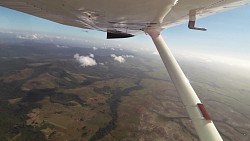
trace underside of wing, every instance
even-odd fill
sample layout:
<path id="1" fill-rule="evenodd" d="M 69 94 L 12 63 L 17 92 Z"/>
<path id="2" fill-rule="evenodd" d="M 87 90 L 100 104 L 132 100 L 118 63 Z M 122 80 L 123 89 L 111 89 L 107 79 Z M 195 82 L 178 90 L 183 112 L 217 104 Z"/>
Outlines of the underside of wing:
<path id="1" fill-rule="evenodd" d="M 39 17 L 59 23 L 82 28 L 98 30 L 112 33 L 112 37 L 117 35 L 121 36 L 128 37 L 144 32 L 146 29 L 155 28 L 162 29 L 185 22 L 189 19 L 191 10 L 196 12 L 198 18 L 199 17 L 205 16 L 232 8 L 248 4 L 250 0 L 178 0 L 125 0 L 70 0 L 21 0 L 0 0 L 0 6 L 6 7 L 12 9 Z"/>

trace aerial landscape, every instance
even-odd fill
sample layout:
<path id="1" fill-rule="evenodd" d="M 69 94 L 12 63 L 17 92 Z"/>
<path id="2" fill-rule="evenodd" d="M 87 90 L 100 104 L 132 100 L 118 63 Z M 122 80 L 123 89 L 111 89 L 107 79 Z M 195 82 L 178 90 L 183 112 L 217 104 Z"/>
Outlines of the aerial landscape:
<path id="1" fill-rule="evenodd" d="M 94 141 L 98 140 L 103 141 L 119 140 L 124 141 L 159 141 L 164 140 L 175 141 L 198 141 L 198 137 L 182 103 L 160 59 L 159 55 L 142 53 L 119 48 L 107 48 L 102 45 L 94 47 L 88 44 L 77 46 L 64 45 L 60 42 L 54 43 L 45 43 L 39 40 L 24 39 L 10 33 L 1 33 L 0 52 L 0 141 Z M 188 55 L 184 53 L 176 53 L 177 59 L 194 88 L 211 115 L 217 128 L 225 141 L 250 141 L 250 95 L 250 76 L 245 75 L 250 69 L 215 61 L 206 57 L 200 58 L 194 55 Z M 13 40 L 17 42 L 8 42 Z"/>

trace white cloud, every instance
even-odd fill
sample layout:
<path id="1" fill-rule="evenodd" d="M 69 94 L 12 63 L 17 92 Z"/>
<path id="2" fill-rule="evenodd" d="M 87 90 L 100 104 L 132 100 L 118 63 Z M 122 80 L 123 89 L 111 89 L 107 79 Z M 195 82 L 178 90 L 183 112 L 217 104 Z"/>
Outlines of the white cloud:
<path id="1" fill-rule="evenodd" d="M 32 39 L 38 39 L 38 35 L 37 34 L 33 34 L 32 37 Z"/>
<path id="2" fill-rule="evenodd" d="M 56 45 L 57 48 L 69 48 L 67 46 L 61 45 Z"/>
<path id="3" fill-rule="evenodd" d="M 112 50 L 116 50 L 114 48 L 110 48 Z"/>
<path id="4" fill-rule="evenodd" d="M 35 33 L 34 34 L 28 33 L 27 34 L 25 33 L 21 34 L 18 34 L 16 37 L 20 39 L 33 40 L 37 40 L 43 38 L 44 35 L 40 35 Z"/>
<path id="5" fill-rule="evenodd" d="M 89 56 L 80 56 L 79 54 L 75 54 L 74 57 L 76 60 L 76 61 L 80 63 L 80 65 L 84 67 L 97 65 L 96 61 L 92 58 Z"/>
<path id="6" fill-rule="evenodd" d="M 122 57 L 127 58 L 134 58 L 134 56 L 132 55 L 122 55 Z"/>
<path id="7" fill-rule="evenodd" d="M 99 63 L 99 65 L 104 65 L 104 63 Z"/>
<path id="8" fill-rule="evenodd" d="M 97 47 L 93 47 L 93 49 L 94 51 L 98 49 Z"/>
<path id="9" fill-rule="evenodd" d="M 22 39 L 30 39 L 30 37 L 26 35 L 18 35 L 17 38 Z"/>
<path id="10" fill-rule="evenodd" d="M 124 58 L 121 56 L 116 56 L 115 54 L 111 54 L 111 58 L 112 56 L 116 62 L 117 61 L 121 63 L 124 63 L 126 61 L 125 58 Z"/>
<path id="11" fill-rule="evenodd" d="M 90 53 L 89 56 L 89 57 L 94 58 L 94 54 Z"/>

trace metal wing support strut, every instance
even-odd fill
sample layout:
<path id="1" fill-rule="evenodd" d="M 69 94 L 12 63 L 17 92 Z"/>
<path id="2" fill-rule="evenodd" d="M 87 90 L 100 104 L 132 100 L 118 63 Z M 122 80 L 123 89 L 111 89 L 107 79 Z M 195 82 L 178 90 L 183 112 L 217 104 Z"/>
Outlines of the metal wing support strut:
<path id="1" fill-rule="evenodd" d="M 222 141 L 222 139 L 220 135 L 207 112 L 204 106 L 193 89 L 189 81 L 181 69 L 173 55 L 162 37 L 159 31 L 146 31 L 151 37 L 159 53 L 168 72 L 172 81 L 173 81 L 178 93 L 180 96 L 182 101 L 185 106 L 191 120 L 195 128 L 199 138 L 202 141 Z"/>

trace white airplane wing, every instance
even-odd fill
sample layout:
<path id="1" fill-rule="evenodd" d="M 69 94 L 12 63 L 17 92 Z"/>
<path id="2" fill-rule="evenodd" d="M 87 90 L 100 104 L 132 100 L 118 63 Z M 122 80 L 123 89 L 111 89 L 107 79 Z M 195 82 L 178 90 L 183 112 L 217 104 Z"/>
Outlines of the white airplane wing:
<path id="1" fill-rule="evenodd" d="M 77 27 L 97 30 L 114 33 L 125 33 L 135 35 L 143 32 L 144 29 L 157 27 L 165 28 L 185 22 L 189 19 L 191 10 L 196 12 L 197 17 L 209 15 L 232 8 L 247 4 L 250 0 L 178 0 L 109 0 L 0 0 L 0 6 L 6 7 L 52 21 L 63 24 Z M 165 16 L 166 10 L 170 11 Z M 172 10 L 168 10 L 170 6 Z"/>
<path id="2" fill-rule="evenodd" d="M 205 16 L 236 7 L 248 4 L 250 0 L 171 0 L 0 0 L 0 6 L 2 6 L 46 19 L 59 23 L 72 26 L 103 31 L 107 32 L 107 38 L 124 38 L 133 36 L 145 32 L 149 34 L 154 42 L 157 48 L 165 66 L 170 76 L 193 123 L 200 140 L 203 141 L 222 141 L 222 138 L 214 125 L 210 116 L 196 94 L 185 75 L 182 71 L 167 45 L 161 36 L 160 31 L 165 28 L 185 22 L 189 20 L 188 26 L 190 29 L 201 30 L 205 31 L 207 29 L 195 27 L 195 20 L 201 16 Z"/>

